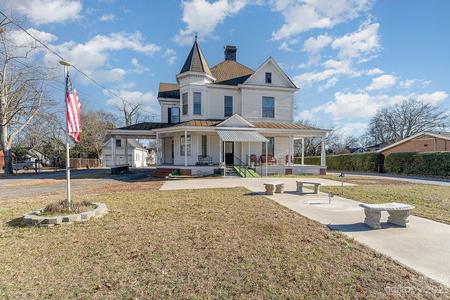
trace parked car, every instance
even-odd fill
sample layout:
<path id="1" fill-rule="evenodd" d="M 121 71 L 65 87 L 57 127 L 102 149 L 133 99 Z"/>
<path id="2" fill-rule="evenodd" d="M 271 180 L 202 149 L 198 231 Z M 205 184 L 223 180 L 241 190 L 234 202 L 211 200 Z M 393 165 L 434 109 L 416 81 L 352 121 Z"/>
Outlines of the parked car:
<path id="1" fill-rule="evenodd" d="M 13 169 L 17 171 L 18 170 L 25 170 L 34 169 L 35 167 L 35 162 L 31 161 L 19 161 L 13 164 Z"/>

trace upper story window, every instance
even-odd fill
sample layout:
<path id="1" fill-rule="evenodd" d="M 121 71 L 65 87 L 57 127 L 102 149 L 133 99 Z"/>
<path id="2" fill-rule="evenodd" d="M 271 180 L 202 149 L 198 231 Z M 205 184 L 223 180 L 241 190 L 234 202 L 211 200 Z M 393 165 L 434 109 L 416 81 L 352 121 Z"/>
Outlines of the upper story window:
<path id="1" fill-rule="evenodd" d="M 233 115 L 233 97 L 231 96 L 225 96 L 224 99 L 224 117 L 228 117 Z"/>
<path id="2" fill-rule="evenodd" d="M 183 115 L 187 115 L 188 113 L 188 93 L 183 93 L 182 96 L 182 111 Z"/>
<path id="3" fill-rule="evenodd" d="M 194 106 L 193 113 L 196 115 L 201 115 L 201 93 L 199 92 L 195 92 L 193 93 L 194 99 Z"/>
<path id="4" fill-rule="evenodd" d="M 121 139 L 115 139 L 116 147 L 121 147 Z"/>
<path id="5" fill-rule="evenodd" d="M 271 84 L 272 82 L 272 73 L 270 72 L 266 72 L 265 75 L 265 83 Z"/>
<path id="6" fill-rule="evenodd" d="M 168 108 L 168 123 L 171 124 L 175 124 L 180 122 L 180 111 L 179 107 L 172 107 Z"/>
<path id="7" fill-rule="evenodd" d="M 275 116 L 275 98 L 273 97 L 262 97 L 262 117 L 265 118 L 274 118 Z"/>

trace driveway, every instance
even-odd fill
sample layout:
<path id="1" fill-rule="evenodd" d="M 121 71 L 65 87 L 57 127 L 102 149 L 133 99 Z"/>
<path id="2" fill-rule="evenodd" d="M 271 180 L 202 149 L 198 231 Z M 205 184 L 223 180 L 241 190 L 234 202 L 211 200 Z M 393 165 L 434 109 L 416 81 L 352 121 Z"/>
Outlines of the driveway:
<path id="1" fill-rule="evenodd" d="M 300 195 L 295 192 L 295 178 L 281 178 L 275 180 L 285 182 L 285 193 L 271 196 L 264 196 L 296 212 L 325 225 L 332 229 L 340 232 L 379 252 L 390 257 L 402 264 L 450 287 L 450 225 L 445 224 L 414 216 L 410 216 L 410 227 L 404 228 L 383 223 L 383 230 L 371 230 L 363 224 L 364 216 L 363 209 L 359 207 L 360 202 L 338 197 L 333 198 L 331 204 L 326 193 Z M 256 193 L 263 195 L 263 182 L 274 179 L 254 178 L 256 179 L 227 178 L 223 179 L 210 179 L 167 181 L 160 189 L 162 190 L 210 188 L 226 188 L 243 186 Z M 325 185 L 337 185 L 340 183 L 334 181 L 316 178 L 301 178 L 305 181 L 319 182 Z M 382 221 L 386 223 L 387 215 L 385 212 L 382 216 Z"/>

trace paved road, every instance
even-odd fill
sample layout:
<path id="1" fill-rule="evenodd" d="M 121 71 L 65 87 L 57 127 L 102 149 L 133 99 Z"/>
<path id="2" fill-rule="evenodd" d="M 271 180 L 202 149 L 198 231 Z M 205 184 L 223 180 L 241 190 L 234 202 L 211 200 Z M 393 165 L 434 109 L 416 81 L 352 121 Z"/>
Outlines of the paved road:
<path id="1" fill-rule="evenodd" d="M 316 195 L 310 194 L 300 195 L 295 192 L 295 179 L 282 178 L 276 180 L 285 182 L 286 193 L 267 197 L 296 212 L 330 227 L 331 229 L 336 230 L 383 254 L 392 258 L 400 263 L 450 287 L 450 225 L 445 224 L 414 216 L 410 216 L 410 227 L 403 228 L 383 222 L 383 230 L 371 230 L 363 224 L 364 216 L 363 209 L 359 207 L 359 202 L 335 196 L 330 205 L 328 202 L 328 195 L 323 193 Z M 210 180 L 204 179 L 200 182 L 197 180 L 167 181 L 160 190 L 185 189 L 196 189 L 200 186 L 204 188 L 243 186 L 254 192 L 263 195 L 263 182 L 268 179 L 257 179 L 222 179 Z M 314 178 L 312 180 L 326 184 L 335 185 L 333 181 Z M 382 221 L 386 222 L 387 214 L 382 214 Z"/>

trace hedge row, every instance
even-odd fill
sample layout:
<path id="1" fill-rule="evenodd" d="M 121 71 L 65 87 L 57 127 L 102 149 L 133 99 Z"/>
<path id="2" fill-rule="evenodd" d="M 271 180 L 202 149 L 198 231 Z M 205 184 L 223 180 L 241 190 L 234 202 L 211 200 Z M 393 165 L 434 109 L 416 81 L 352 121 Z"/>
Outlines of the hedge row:
<path id="1" fill-rule="evenodd" d="M 446 177 L 450 176 L 450 152 L 437 152 L 435 153 L 394 153 L 387 156 L 385 160 L 385 172 L 392 173 L 414 175 L 442 176 Z"/>
<path id="2" fill-rule="evenodd" d="M 380 153 L 363 153 L 361 154 L 353 154 L 335 155 L 331 155 L 326 157 L 326 164 L 328 169 L 335 170 L 349 171 L 372 172 L 379 172 L 379 168 L 383 165 L 384 155 Z M 316 165 L 320 165 L 320 157 L 305 157 L 305 164 Z M 295 163 L 300 163 L 301 158 L 295 157 Z"/>

